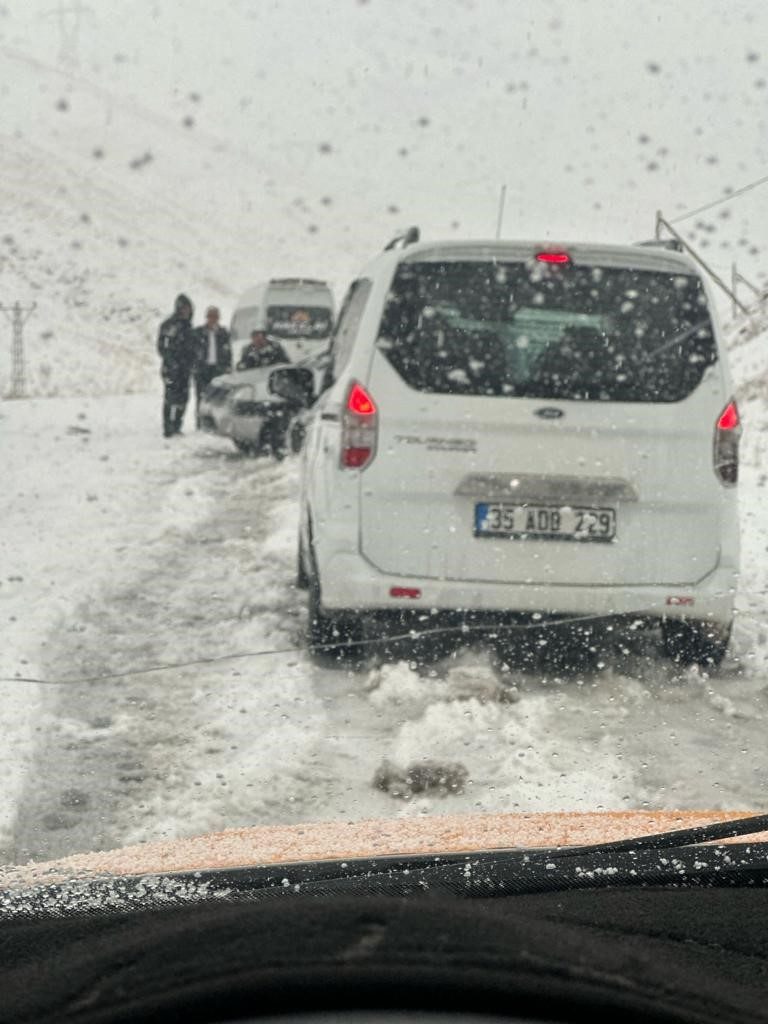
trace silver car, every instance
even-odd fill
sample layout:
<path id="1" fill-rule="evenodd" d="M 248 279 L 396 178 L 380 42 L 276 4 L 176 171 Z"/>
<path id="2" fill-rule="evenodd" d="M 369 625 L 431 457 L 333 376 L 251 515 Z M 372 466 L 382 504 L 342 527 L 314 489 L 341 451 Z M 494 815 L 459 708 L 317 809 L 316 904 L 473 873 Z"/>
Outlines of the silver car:
<path id="1" fill-rule="evenodd" d="M 301 448 L 304 434 L 302 411 L 310 405 L 320 390 L 329 361 L 327 353 L 298 363 L 256 368 L 223 375 L 213 380 L 202 397 L 200 407 L 200 428 L 209 432 L 231 438 L 236 448 L 246 454 L 270 454 L 281 459 L 288 448 L 295 452 Z"/>

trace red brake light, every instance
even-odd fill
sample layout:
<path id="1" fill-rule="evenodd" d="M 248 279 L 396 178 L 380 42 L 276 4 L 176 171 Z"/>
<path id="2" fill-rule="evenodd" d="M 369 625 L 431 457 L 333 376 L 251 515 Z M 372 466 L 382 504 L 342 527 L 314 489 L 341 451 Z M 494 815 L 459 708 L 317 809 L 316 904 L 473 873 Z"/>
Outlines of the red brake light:
<path id="1" fill-rule="evenodd" d="M 717 428 L 720 430 L 732 430 L 737 429 L 740 425 L 740 419 L 737 406 L 735 402 L 731 401 L 725 408 L 720 415 L 717 422 Z"/>
<path id="2" fill-rule="evenodd" d="M 554 264 L 565 264 L 570 262 L 570 257 L 568 253 L 560 251 L 544 251 L 536 254 L 536 260 L 540 262 Z"/>
<path id="3" fill-rule="evenodd" d="M 366 416 L 376 414 L 376 407 L 371 397 L 360 383 L 354 382 L 350 390 L 347 401 L 347 410 L 353 414 Z"/>
<path id="4" fill-rule="evenodd" d="M 371 454 L 371 447 L 354 447 L 348 446 L 343 449 L 343 464 L 345 468 L 363 468 L 370 458 Z"/>
<path id="5" fill-rule="evenodd" d="M 731 400 L 722 411 L 717 420 L 714 434 L 713 457 L 715 473 L 722 484 L 726 486 L 734 486 L 738 481 L 739 455 L 739 445 L 741 434 L 741 423 L 737 405 L 735 401 Z"/>
<path id="6" fill-rule="evenodd" d="M 416 599 L 420 598 L 422 593 L 420 588 L 400 586 L 392 586 L 389 592 L 391 597 L 403 599 Z"/>
<path id="7" fill-rule="evenodd" d="M 372 461 L 376 450 L 378 430 L 378 414 L 376 405 L 370 394 L 359 382 L 353 381 L 347 394 L 346 404 L 342 417 L 341 448 L 341 464 L 343 468 L 363 469 Z"/>

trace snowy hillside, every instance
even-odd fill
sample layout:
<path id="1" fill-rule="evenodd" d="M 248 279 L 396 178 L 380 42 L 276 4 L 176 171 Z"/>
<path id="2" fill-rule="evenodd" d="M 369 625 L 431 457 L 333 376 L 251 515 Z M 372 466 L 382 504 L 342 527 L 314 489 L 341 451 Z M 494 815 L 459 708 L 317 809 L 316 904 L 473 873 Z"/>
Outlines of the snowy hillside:
<path id="1" fill-rule="evenodd" d="M 38 304 L 26 332 L 31 385 L 35 394 L 92 394 L 144 390 L 155 382 L 154 329 L 178 290 L 189 290 L 199 307 L 217 301 L 228 315 L 237 292 L 266 275 L 301 273 L 327 277 L 339 293 L 362 262 L 404 224 L 419 223 L 427 237 L 488 236 L 495 227 L 499 186 L 508 184 L 505 235 L 625 241 L 649 236 L 657 207 L 671 215 L 713 199 L 759 175 L 765 163 L 764 102 L 768 59 L 743 41 L 766 36 L 768 14 L 759 3 L 743 4 L 733 13 L 714 2 L 698 6 L 694 28 L 686 5 L 651 4 L 658 16 L 638 25 L 636 4 L 552 3 L 537 11 L 517 0 L 451 3 L 353 2 L 317 5 L 288 0 L 275 8 L 248 0 L 225 0 L 210 6 L 121 0 L 83 9 L 36 0 L 0 8 L 0 95 L 2 99 L 0 301 Z M 724 275 L 735 258 L 742 273 L 762 280 L 768 206 L 757 192 L 683 223 Z M 9 388 L 9 332 L 0 320 L 0 395 Z"/>

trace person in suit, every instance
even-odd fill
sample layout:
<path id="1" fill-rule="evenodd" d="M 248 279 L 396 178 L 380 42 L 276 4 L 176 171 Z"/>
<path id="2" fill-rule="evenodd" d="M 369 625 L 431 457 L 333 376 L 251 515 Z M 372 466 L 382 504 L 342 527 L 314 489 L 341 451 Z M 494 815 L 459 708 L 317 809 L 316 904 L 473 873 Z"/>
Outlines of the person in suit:
<path id="1" fill-rule="evenodd" d="M 205 323 L 194 330 L 196 354 L 194 374 L 196 398 L 197 425 L 199 429 L 199 409 L 201 397 L 212 380 L 217 376 L 230 372 L 232 356 L 229 332 L 220 323 L 220 313 L 218 307 L 210 306 L 206 312 Z"/>

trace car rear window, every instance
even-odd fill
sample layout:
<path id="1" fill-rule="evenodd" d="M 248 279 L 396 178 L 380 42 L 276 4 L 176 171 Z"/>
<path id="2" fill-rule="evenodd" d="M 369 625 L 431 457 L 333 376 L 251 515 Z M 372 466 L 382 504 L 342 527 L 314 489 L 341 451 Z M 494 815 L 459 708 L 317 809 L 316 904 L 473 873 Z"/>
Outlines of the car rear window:
<path id="1" fill-rule="evenodd" d="M 232 389 L 232 385 L 217 385 L 212 383 L 207 388 L 205 392 L 205 396 L 208 401 L 215 404 L 220 403 L 226 400 L 227 396 Z"/>
<path id="2" fill-rule="evenodd" d="M 428 262 L 400 264 L 386 303 L 377 344 L 409 387 L 435 393 L 602 401 L 677 402 L 692 392 L 717 356 L 709 312 L 700 280 L 695 275 L 589 265 L 549 264 L 532 262 Z"/>

